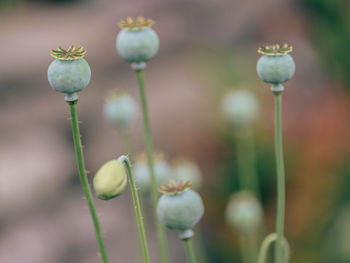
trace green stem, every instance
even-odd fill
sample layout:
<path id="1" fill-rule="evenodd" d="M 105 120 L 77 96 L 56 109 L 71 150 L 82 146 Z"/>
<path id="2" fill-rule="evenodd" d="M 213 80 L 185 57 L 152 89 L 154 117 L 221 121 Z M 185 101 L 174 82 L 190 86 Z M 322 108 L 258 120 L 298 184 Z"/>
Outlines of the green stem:
<path id="1" fill-rule="evenodd" d="M 255 193 L 260 200 L 261 196 L 259 186 L 259 182 L 257 173 L 256 168 L 256 161 L 253 137 L 251 134 L 243 133 L 245 134 L 235 134 L 235 139 L 237 154 L 237 160 L 239 181 L 241 190 L 249 190 Z"/>
<path id="2" fill-rule="evenodd" d="M 167 243 L 167 239 L 165 229 L 158 219 L 156 211 L 159 195 L 157 189 L 157 183 L 154 171 L 153 152 L 152 139 L 148 111 L 147 101 L 145 92 L 144 81 L 144 74 L 143 70 L 135 70 L 137 77 L 140 96 L 141 100 L 142 108 L 145 142 L 145 146 L 148 165 L 150 171 L 151 179 L 151 194 L 153 213 L 156 228 L 160 257 L 162 263 L 169 263 L 169 256 Z"/>
<path id="3" fill-rule="evenodd" d="M 86 173 L 83 153 L 80 133 L 76 105 L 77 107 L 77 100 L 75 101 L 69 101 L 71 120 L 72 129 L 74 145 L 78 168 L 81 183 L 88 205 L 91 215 L 96 233 L 96 237 L 98 244 L 102 260 L 103 263 L 108 263 L 108 259 L 107 254 L 105 247 L 101 228 L 97 214 L 93 198 Z"/>
<path id="4" fill-rule="evenodd" d="M 274 257 L 274 263 L 283 263 L 283 246 L 282 242 L 284 237 L 284 227 L 285 205 L 285 180 L 284 167 L 282 133 L 282 114 L 281 110 L 282 104 L 281 91 L 274 91 L 275 113 L 275 151 L 276 159 L 277 181 L 277 204 L 276 227 L 276 231 L 277 237 L 275 250 Z"/>
<path id="5" fill-rule="evenodd" d="M 257 261 L 257 263 L 264 263 L 267 261 L 268 253 L 269 249 L 274 242 L 276 242 L 277 238 L 277 234 L 276 233 L 272 233 L 267 236 L 266 236 L 261 245 L 258 256 Z M 283 240 L 283 245 L 284 263 L 288 263 L 289 262 L 290 252 L 290 247 L 288 242 L 284 237 Z"/>
<path id="6" fill-rule="evenodd" d="M 203 236 L 201 233 L 201 232 L 199 224 L 195 227 L 194 231 L 196 234 L 193 238 L 193 242 L 194 250 L 197 256 L 198 261 L 202 263 L 208 263 L 207 255 L 203 238 Z"/>
<path id="7" fill-rule="evenodd" d="M 145 263 L 149 263 L 150 261 L 148 247 L 143 220 L 140 202 L 132 171 L 131 166 L 129 160 L 127 156 L 123 155 L 117 159 L 124 163 L 126 167 L 129 180 L 130 186 L 131 191 L 134 204 L 135 211 L 137 222 L 142 251 L 143 253 L 144 261 Z"/>
<path id="8" fill-rule="evenodd" d="M 131 161 L 135 160 L 134 159 L 134 147 L 130 130 L 128 129 L 124 129 L 120 131 L 120 134 L 122 138 L 123 148 L 124 153 L 126 153 Z"/>
<path id="9" fill-rule="evenodd" d="M 183 239 L 184 246 L 185 250 L 188 263 L 196 263 L 196 261 L 193 250 L 192 243 L 192 239 L 190 238 L 186 238 L 188 239 Z"/>

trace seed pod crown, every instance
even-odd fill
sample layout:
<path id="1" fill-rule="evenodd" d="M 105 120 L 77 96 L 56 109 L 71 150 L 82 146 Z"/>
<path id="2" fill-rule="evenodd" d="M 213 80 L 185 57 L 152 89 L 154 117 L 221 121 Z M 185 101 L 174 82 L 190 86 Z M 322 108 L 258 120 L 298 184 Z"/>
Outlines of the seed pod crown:
<path id="1" fill-rule="evenodd" d="M 135 18 L 129 16 L 125 19 L 122 19 L 118 24 L 118 25 L 121 29 L 134 30 L 138 30 L 152 27 L 155 23 L 155 21 L 149 18 L 147 18 L 147 19 L 142 16 L 137 16 L 139 17 Z"/>
<path id="2" fill-rule="evenodd" d="M 270 56 L 285 55 L 293 51 L 293 47 L 292 46 L 285 43 L 281 46 L 278 44 L 268 45 L 264 47 L 259 47 L 258 52 L 260 54 Z"/>
<path id="3" fill-rule="evenodd" d="M 168 183 L 170 184 L 162 184 L 158 189 L 160 193 L 168 195 L 176 195 L 184 192 L 191 188 L 192 184 L 191 181 L 189 181 L 179 180 L 177 183 L 173 180 L 172 180 Z"/>
<path id="4" fill-rule="evenodd" d="M 62 60 L 74 60 L 78 59 L 83 58 L 87 51 L 85 50 L 83 46 L 75 47 L 75 45 L 71 45 L 67 50 L 62 48 L 60 45 L 57 50 L 51 50 L 50 55 L 55 58 Z"/>

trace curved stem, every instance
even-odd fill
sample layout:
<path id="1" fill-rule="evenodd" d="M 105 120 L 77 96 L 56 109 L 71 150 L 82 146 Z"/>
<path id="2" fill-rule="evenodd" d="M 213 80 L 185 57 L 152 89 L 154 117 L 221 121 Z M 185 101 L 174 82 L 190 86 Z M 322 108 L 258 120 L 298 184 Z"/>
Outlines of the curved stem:
<path id="1" fill-rule="evenodd" d="M 276 231 L 277 235 L 276 246 L 274 256 L 274 263 L 282 263 L 283 257 L 283 252 L 282 241 L 284 237 L 284 228 L 285 206 L 285 181 L 284 166 L 283 153 L 282 130 L 282 106 L 281 91 L 274 91 L 275 113 L 275 151 L 276 159 L 277 181 L 277 204 L 276 227 Z"/>
<path id="2" fill-rule="evenodd" d="M 196 261 L 193 250 L 192 243 L 192 238 L 187 238 L 189 239 L 183 239 L 183 241 L 185 249 L 187 259 L 188 263 L 196 263 Z"/>
<path id="3" fill-rule="evenodd" d="M 143 220 L 141 209 L 141 207 L 138 194 L 133 175 L 131 167 L 129 160 L 127 156 L 124 155 L 120 157 L 119 156 L 118 160 L 124 163 L 126 167 L 129 180 L 130 186 L 131 191 L 134 204 L 135 211 L 137 222 L 142 251 L 143 253 L 144 261 L 145 263 L 149 263 L 150 261 L 148 247 Z"/>
<path id="4" fill-rule="evenodd" d="M 78 121 L 77 110 L 76 111 L 77 100 L 73 101 L 69 101 L 71 120 L 72 129 L 74 145 L 78 168 L 81 183 L 88 205 L 91 215 L 96 233 L 96 237 L 98 244 L 102 260 L 103 263 L 108 263 L 108 259 L 107 254 L 105 247 L 101 228 L 97 214 L 93 198 L 88 181 L 85 168 L 83 152 L 82 147 L 81 138 Z"/>
<path id="5" fill-rule="evenodd" d="M 157 204 L 159 196 L 157 189 L 157 183 L 154 171 L 153 152 L 152 138 L 151 134 L 147 102 L 145 91 L 144 82 L 144 73 L 142 69 L 138 70 L 135 70 L 137 78 L 142 107 L 143 121 L 144 126 L 145 146 L 148 165 L 150 171 L 151 179 L 151 194 L 153 213 L 156 228 L 160 257 L 162 263 L 169 263 L 169 257 L 166 234 L 164 226 L 159 222 L 156 211 Z"/>
<path id="6" fill-rule="evenodd" d="M 275 233 L 271 233 L 264 239 L 260 248 L 258 256 L 257 263 L 265 263 L 267 258 L 268 251 L 273 242 L 276 242 L 277 238 L 277 234 Z M 290 249 L 288 241 L 284 238 L 283 239 L 283 251 L 285 255 L 284 256 L 285 263 L 288 263 L 289 261 L 290 253 Z"/>

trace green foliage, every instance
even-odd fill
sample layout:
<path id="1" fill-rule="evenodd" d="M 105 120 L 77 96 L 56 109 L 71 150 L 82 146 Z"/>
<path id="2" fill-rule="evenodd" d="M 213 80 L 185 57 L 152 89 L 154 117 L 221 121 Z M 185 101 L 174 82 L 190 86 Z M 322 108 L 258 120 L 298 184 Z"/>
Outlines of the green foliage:
<path id="1" fill-rule="evenodd" d="M 300 4 L 309 14 L 313 27 L 310 31 L 313 35 L 315 45 L 320 52 L 326 71 L 331 76 L 342 79 L 349 83 L 350 83 L 350 76 L 348 72 L 350 68 L 350 54 L 347 50 L 350 46 L 350 20 L 349 16 L 350 6 L 348 0 L 299 0 Z"/>

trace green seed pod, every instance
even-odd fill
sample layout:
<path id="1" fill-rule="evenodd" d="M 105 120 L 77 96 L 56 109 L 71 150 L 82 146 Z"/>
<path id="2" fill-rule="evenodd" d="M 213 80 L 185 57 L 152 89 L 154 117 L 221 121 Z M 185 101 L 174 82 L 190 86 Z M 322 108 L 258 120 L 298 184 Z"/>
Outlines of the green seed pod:
<path id="1" fill-rule="evenodd" d="M 239 232 L 245 233 L 254 232 L 259 228 L 261 224 L 263 219 L 263 215 L 262 208 L 260 203 L 252 193 L 245 191 L 240 192 L 232 195 L 226 209 L 226 219 L 229 225 Z"/>
<path id="2" fill-rule="evenodd" d="M 136 184 L 142 193 L 147 194 L 151 193 L 151 180 L 149 168 L 147 163 L 146 156 L 143 154 L 137 157 L 137 159 L 133 167 L 133 172 Z M 173 172 L 170 166 L 164 157 L 163 153 L 156 153 L 154 156 L 154 171 L 157 182 L 157 186 L 169 182 L 173 177 Z"/>
<path id="3" fill-rule="evenodd" d="M 289 54 L 292 50 L 292 46 L 285 44 L 281 47 L 277 44 L 276 45 L 268 46 L 258 49 L 258 53 L 262 54 L 257 64 L 257 71 L 258 75 L 264 82 L 276 85 L 280 84 L 287 81 L 294 75 L 295 71 L 295 64 L 293 58 Z"/>
<path id="4" fill-rule="evenodd" d="M 111 160 L 104 164 L 97 172 L 93 180 L 93 185 L 97 198 L 104 200 L 108 200 L 118 196 L 125 190 L 127 183 L 127 175 L 125 170 L 124 165 L 121 161 L 117 160 Z"/>
<path id="5" fill-rule="evenodd" d="M 154 23 L 154 21 L 150 19 L 146 19 L 143 17 L 134 18 L 128 17 L 127 19 L 123 20 L 119 23 L 120 28 L 122 29 L 117 36 L 116 43 L 117 50 L 121 57 L 128 62 L 133 63 L 138 63 L 145 62 L 155 56 L 158 51 L 159 47 L 159 39 L 157 33 L 151 28 Z"/>
<path id="6" fill-rule="evenodd" d="M 166 227 L 183 232 L 192 228 L 197 224 L 202 217 L 204 212 L 204 206 L 200 195 L 196 192 L 190 189 L 191 185 L 190 181 L 184 183 L 184 181 L 180 180 L 177 185 L 174 181 L 170 181 L 169 185 L 162 185 L 159 192 L 163 193 L 158 203 L 157 210 L 157 214 L 159 219 Z"/>
<path id="7" fill-rule="evenodd" d="M 77 48 L 73 45 L 67 50 L 60 47 L 56 50 L 51 50 L 51 55 L 56 59 L 49 65 L 48 72 L 48 80 L 52 88 L 57 91 L 63 93 L 67 94 L 66 99 L 68 101 L 73 101 L 77 99 L 76 93 L 82 90 L 89 84 L 91 76 L 91 72 L 90 67 L 86 60 L 83 58 L 86 51 L 81 47 Z"/>
<path id="8" fill-rule="evenodd" d="M 177 180 L 190 181 L 192 182 L 192 188 L 196 190 L 200 189 L 200 188 L 202 184 L 202 175 L 201 171 L 197 165 L 193 162 L 188 160 L 182 159 L 184 160 L 180 160 L 176 161 L 174 166 L 173 167 L 174 175 Z"/>
<path id="9" fill-rule="evenodd" d="M 127 94 L 124 93 L 118 90 L 119 91 L 114 91 L 106 98 L 104 106 L 104 115 L 107 120 L 115 127 L 120 130 L 124 130 L 129 128 L 131 124 L 136 118 L 136 111 L 137 107 L 135 102 L 133 98 Z"/>
<path id="10" fill-rule="evenodd" d="M 223 116 L 227 122 L 235 127 L 239 128 L 244 127 L 242 128 L 249 127 L 254 124 L 259 114 L 259 104 L 255 95 L 251 92 L 247 90 L 239 90 L 235 91 L 231 91 L 223 97 L 221 105 L 221 109 Z"/>

